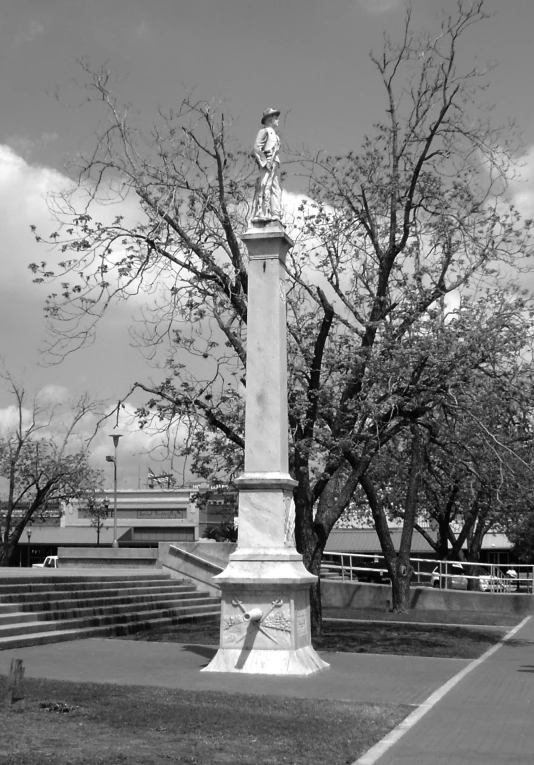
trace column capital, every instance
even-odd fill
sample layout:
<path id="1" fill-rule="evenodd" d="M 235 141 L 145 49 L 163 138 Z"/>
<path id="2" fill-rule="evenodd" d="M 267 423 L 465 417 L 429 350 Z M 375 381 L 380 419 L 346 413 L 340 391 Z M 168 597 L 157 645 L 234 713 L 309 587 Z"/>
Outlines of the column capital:
<path id="1" fill-rule="evenodd" d="M 250 227 L 241 235 L 241 239 L 246 245 L 250 259 L 279 259 L 284 260 L 287 253 L 294 245 L 294 241 L 286 234 L 285 230 L 281 224 L 275 222 L 264 226 L 255 225 Z"/>

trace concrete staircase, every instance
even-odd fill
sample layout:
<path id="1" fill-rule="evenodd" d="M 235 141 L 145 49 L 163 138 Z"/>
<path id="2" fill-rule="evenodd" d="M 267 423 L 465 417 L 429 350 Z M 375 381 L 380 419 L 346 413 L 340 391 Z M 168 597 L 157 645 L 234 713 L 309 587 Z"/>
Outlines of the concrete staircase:
<path id="1" fill-rule="evenodd" d="M 156 627 L 163 627 L 183 622 L 216 620 L 220 615 L 220 600 L 200 592 L 188 580 L 175 580 L 164 574 L 123 571 L 106 575 L 93 573 L 83 574 L 77 572 L 63 575 L 58 571 L 54 576 L 42 575 L 0 578 L 0 650 L 82 638 L 125 635 Z"/>
<path id="2" fill-rule="evenodd" d="M 58 553 L 60 568 L 110 568 L 125 567 L 130 569 L 137 568 L 156 568 L 158 564 L 158 548 L 113 548 L 107 547 L 85 548 L 59 547 Z"/>

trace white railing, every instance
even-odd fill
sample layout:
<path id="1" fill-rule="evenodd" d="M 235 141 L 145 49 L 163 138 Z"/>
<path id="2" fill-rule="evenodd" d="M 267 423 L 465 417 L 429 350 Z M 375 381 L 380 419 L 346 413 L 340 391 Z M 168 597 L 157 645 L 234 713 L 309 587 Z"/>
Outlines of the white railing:
<path id="1" fill-rule="evenodd" d="M 413 570 L 412 585 L 430 586 L 442 589 L 467 589 L 469 580 L 476 580 L 478 585 L 477 589 L 490 592 L 533 592 L 534 566 L 530 564 L 469 563 L 419 558 L 409 558 Z M 323 563 L 321 567 L 321 578 L 326 579 L 336 579 L 344 581 L 356 581 L 380 583 L 390 583 L 390 578 L 383 556 L 370 554 L 335 552 L 328 552 L 323 554 Z"/>

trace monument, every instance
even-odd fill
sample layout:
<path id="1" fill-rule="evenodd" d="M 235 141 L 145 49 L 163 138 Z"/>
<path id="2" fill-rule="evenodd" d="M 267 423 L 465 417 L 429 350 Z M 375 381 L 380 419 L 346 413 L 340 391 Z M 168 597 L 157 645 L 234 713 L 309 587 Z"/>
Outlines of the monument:
<path id="1" fill-rule="evenodd" d="M 245 443 L 244 473 L 236 480 L 239 490 L 239 521 L 238 544 L 226 569 L 216 578 L 222 590 L 220 648 L 204 671 L 303 676 L 316 674 L 330 667 L 317 654 L 311 644 L 309 587 L 317 578 L 306 570 L 295 547 L 293 489 L 297 482 L 290 477 L 288 469 L 287 364 L 286 322 L 286 256 L 293 244 L 281 221 L 281 191 L 279 179 L 279 139 L 276 133 L 279 111 L 267 109 L 253 149 L 259 169 L 249 227 L 242 237 L 249 253 Z"/>

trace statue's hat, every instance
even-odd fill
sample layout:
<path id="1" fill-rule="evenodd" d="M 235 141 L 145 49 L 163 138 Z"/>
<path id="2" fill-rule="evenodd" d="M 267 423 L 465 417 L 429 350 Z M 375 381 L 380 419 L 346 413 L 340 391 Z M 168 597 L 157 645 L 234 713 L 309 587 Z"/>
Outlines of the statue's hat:
<path id="1" fill-rule="evenodd" d="M 265 124 L 266 119 L 267 119 L 272 116 L 279 116 L 280 114 L 280 110 L 273 109 L 271 108 L 267 108 L 263 113 L 261 121 L 262 124 Z"/>

